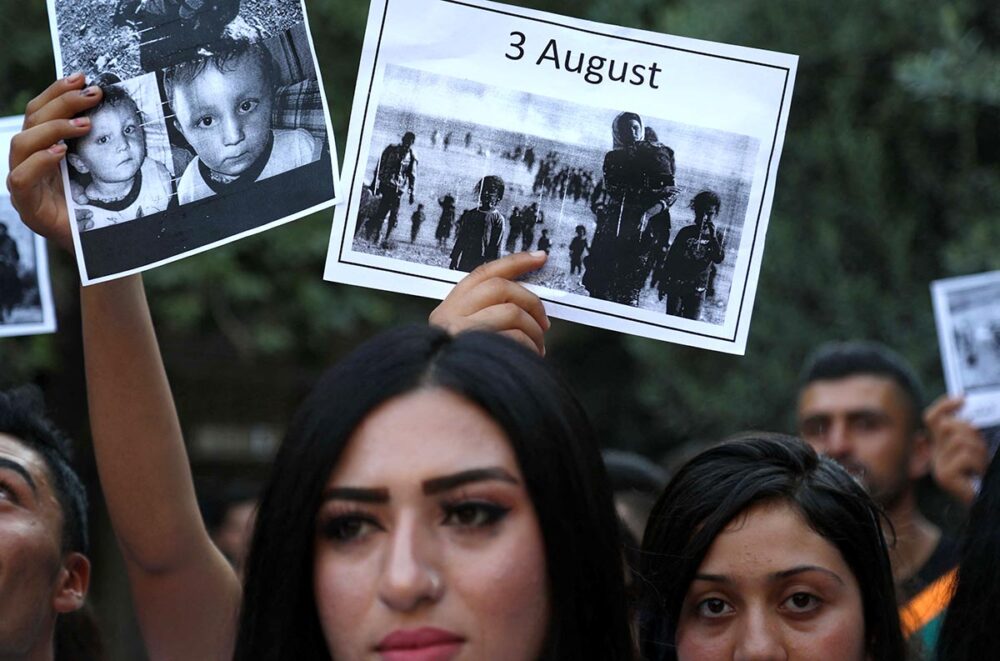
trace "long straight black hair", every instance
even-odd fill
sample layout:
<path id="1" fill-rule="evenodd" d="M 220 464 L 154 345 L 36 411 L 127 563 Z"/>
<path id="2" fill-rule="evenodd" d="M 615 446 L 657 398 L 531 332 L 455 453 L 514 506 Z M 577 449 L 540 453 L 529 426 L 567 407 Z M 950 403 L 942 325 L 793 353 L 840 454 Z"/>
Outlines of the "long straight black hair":
<path id="1" fill-rule="evenodd" d="M 1000 631 L 994 606 L 1000 598 L 1000 462 L 994 457 L 984 477 L 981 491 L 971 509 L 962 546 L 956 586 L 941 630 L 937 648 L 937 660 L 942 661 L 961 661 L 977 659 L 1000 659 Z"/>
<path id="2" fill-rule="evenodd" d="M 238 661 L 327 660 L 331 658 L 320 627 L 313 588 L 314 529 L 323 489 L 355 429 L 370 412 L 390 399 L 421 388 L 442 388 L 467 398 L 499 424 L 510 441 L 538 517 L 545 547 L 551 604 L 551 620 L 542 658 L 550 660 L 595 658 L 610 661 L 634 659 L 616 520 L 610 491 L 598 447 L 585 414 L 573 395 L 542 359 L 512 341 L 495 334 L 469 333 L 453 337 L 432 327 L 410 327 L 384 333 L 361 346 L 324 375 L 298 411 L 278 453 L 260 505 L 248 562 L 235 656 Z"/>
<path id="3" fill-rule="evenodd" d="M 904 661 L 906 653 L 898 615 L 888 551 L 882 530 L 883 514 L 856 480 L 831 459 L 819 456 L 800 439 L 774 434 L 748 434 L 705 451 L 687 463 L 672 479 L 651 513 L 644 536 L 640 574 L 644 589 L 640 645 L 647 661 L 676 661 L 676 631 L 683 601 L 696 572 L 716 537 L 738 516 L 760 502 L 786 502 L 801 514 L 810 527 L 838 549 L 860 585 L 864 615 L 866 646 L 869 658 L 881 661 Z"/>

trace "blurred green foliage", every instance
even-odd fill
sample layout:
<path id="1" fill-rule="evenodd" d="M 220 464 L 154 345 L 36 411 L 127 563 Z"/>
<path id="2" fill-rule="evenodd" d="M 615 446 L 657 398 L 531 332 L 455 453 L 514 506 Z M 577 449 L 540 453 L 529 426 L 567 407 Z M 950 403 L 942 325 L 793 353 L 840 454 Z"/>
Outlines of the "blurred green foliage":
<path id="1" fill-rule="evenodd" d="M 825 340 L 862 337 L 886 341 L 911 358 L 932 391 L 942 386 L 928 288 L 931 279 L 1000 268 L 1000 5 L 992 0 L 913 3 L 909 0 L 613 0 L 525 0 L 514 4 L 691 37 L 799 54 L 800 62 L 746 358 L 731 357 L 557 322 L 550 335 L 549 354 L 575 384 L 607 444 L 659 454 L 683 440 L 713 437 L 748 427 L 786 429 L 798 366 L 812 347 Z M 391 324 L 425 319 L 432 302 L 326 283 L 321 280 L 331 214 L 326 212 L 267 233 L 154 271 L 147 276 L 149 294 L 165 347 L 225 346 L 234 380 L 261 364 L 282 365 L 313 373 L 367 334 Z M 55 76 L 43 0 L 0 3 L 0 113 L 15 114 Z M 340 148 L 346 135 L 368 4 L 359 0 L 308 0 L 307 4 Z M 67 373 L 79 374 L 74 268 L 66 255 L 52 255 L 63 332 L 55 337 L 7 340 L 0 343 L 0 383 L 31 379 L 51 384 Z M 181 357 L 166 353 L 168 367 Z"/>

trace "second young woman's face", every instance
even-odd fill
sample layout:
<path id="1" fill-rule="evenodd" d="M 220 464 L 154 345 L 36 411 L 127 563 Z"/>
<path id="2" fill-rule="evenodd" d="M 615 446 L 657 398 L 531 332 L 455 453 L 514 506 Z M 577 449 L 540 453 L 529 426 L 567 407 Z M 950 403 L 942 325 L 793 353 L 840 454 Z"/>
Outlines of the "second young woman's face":
<path id="1" fill-rule="evenodd" d="M 314 588 L 320 622 L 333 658 L 391 661 L 441 661 L 454 659 L 529 660 L 539 657 L 548 627 L 550 608 L 544 545 L 538 520 L 509 441 L 501 428 L 477 406 L 449 391 L 427 388 L 395 398 L 373 411 L 356 430 L 327 483 L 316 526 Z"/>
<path id="2" fill-rule="evenodd" d="M 800 514 L 786 503 L 767 503 L 756 506 L 734 520 L 713 542 L 685 596 L 677 632 L 678 657 L 680 661 L 778 660 L 795 661 L 839 659 L 846 661 L 863 661 L 866 657 L 865 632 L 861 592 L 856 579 L 836 547 L 809 527 Z"/>

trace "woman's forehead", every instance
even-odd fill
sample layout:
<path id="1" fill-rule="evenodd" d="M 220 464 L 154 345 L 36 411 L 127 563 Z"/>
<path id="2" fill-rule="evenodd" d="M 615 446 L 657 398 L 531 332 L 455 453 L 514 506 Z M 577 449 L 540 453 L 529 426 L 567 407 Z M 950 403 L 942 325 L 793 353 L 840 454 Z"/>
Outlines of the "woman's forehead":
<path id="1" fill-rule="evenodd" d="M 503 429 L 478 406 L 453 392 L 438 388 L 419 390 L 391 399 L 369 413 L 352 435 L 330 477 L 328 484 L 347 484 L 389 486 L 378 481 L 413 485 L 444 475 L 490 467 L 501 468 L 520 481 L 520 471 L 511 445 Z"/>

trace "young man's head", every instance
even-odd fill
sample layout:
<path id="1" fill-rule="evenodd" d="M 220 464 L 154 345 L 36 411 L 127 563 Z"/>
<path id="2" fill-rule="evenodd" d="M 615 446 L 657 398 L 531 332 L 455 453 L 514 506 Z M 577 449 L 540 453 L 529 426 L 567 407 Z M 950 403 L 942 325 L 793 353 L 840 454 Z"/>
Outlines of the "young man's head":
<path id="1" fill-rule="evenodd" d="M 548 231 L 547 229 L 543 229 L 541 232 L 541 236 L 543 237 L 547 237 L 548 235 Z"/>
<path id="2" fill-rule="evenodd" d="M 693 199 L 691 203 L 691 207 L 695 212 L 698 221 L 707 220 L 711 222 L 718 213 L 721 207 L 721 201 L 717 193 L 708 189 L 697 194 Z"/>
<path id="3" fill-rule="evenodd" d="M 197 60 L 176 65 L 164 72 L 164 86 L 169 103 L 175 114 L 175 125 L 194 149 L 203 163 L 213 172 L 228 177 L 237 177 L 252 166 L 266 149 L 271 138 L 274 77 L 272 58 L 262 45 L 244 40 L 229 40 L 223 42 L 212 54 Z"/>
<path id="4" fill-rule="evenodd" d="M 84 114 L 90 118 L 92 127 L 88 134 L 71 142 L 67 158 L 72 167 L 82 174 L 88 174 L 98 182 L 106 184 L 117 184 L 133 180 L 145 160 L 146 150 L 142 116 L 136 103 L 121 85 L 110 85 L 103 88 L 103 99 L 99 105 Z"/>
<path id="5" fill-rule="evenodd" d="M 84 487 L 67 460 L 67 442 L 41 414 L 38 398 L 26 391 L 0 392 L 0 658 L 36 658 L 52 647 L 57 615 L 77 610 L 83 605 L 89 584 L 90 566 L 86 556 L 88 543 L 86 516 L 87 505 Z"/>
<path id="6" fill-rule="evenodd" d="M 407 131 L 403 136 L 401 145 L 406 148 L 410 148 L 414 144 L 415 140 L 415 133 Z"/>
<path id="7" fill-rule="evenodd" d="M 923 399 L 921 386 L 911 369 L 901 357 L 882 345 L 859 342 L 824 344 L 808 361 L 801 377 L 797 413 L 799 434 L 818 451 L 834 458 L 863 482 L 876 500 L 890 511 L 912 492 L 913 482 L 927 473 L 930 456 L 929 440 L 922 424 Z"/>
<path id="8" fill-rule="evenodd" d="M 505 184 L 501 178 L 493 175 L 489 175 L 480 180 L 477 186 L 477 192 L 479 193 L 481 209 L 491 210 L 495 208 L 504 195 L 505 191 Z"/>
<path id="9" fill-rule="evenodd" d="M 586 229 L 584 225 L 577 225 L 575 229 L 575 232 L 577 236 L 582 237 L 586 235 Z"/>

